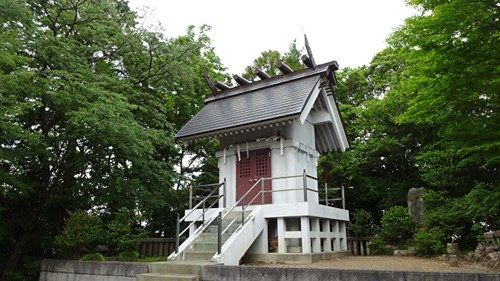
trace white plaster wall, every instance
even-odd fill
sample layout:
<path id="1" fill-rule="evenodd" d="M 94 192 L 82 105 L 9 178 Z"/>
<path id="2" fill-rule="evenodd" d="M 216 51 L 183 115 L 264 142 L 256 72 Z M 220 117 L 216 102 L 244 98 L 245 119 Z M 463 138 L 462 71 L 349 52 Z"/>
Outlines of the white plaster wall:
<path id="1" fill-rule="evenodd" d="M 223 198 L 219 200 L 219 205 L 222 206 L 229 207 L 235 204 L 236 192 L 236 165 L 237 157 L 233 151 L 229 150 L 226 153 L 226 157 L 223 156 L 223 151 L 217 152 L 219 171 L 219 183 L 226 181 L 226 187 L 222 186 L 219 189 L 219 194 L 224 194 L 224 188 L 226 193 Z M 221 201 L 224 200 L 225 202 Z"/>
<path id="2" fill-rule="evenodd" d="M 315 139 L 314 126 L 306 121 L 303 125 L 298 120 L 288 125 L 286 132 L 286 137 L 290 139 L 293 143 L 294 148 L 289 148 L 287 152 L 287 174 L 292 175 L 302 175 L 304 168 L 307 174 L 313 177 L 317 177 L 317 168 L 314 157 L 311 157 L 316 153 L 315 144 Z M 297 192 L 289 194 L 288 202 L 304 202 L 304 191 L 297 191 Z M 297 178 L 290 181 L 288 186 L 303 187 L 303 178 Z M 308 192 L 307 199 L 311 202 L 318 202 L 318 195 L 314 192 Z M 312 189 L 317 190 L 317 182 L 312 179 L 307 179 L 307 187 Z"/>
<path id="3" fill-rule="evenodd" d="M 226 148 L 225 158 L 223 150 L 216 152 L 219 162 L 219 179 L 222 183 L 226 178 L 226 207 L 232 206 L 236 201 L 236 168 L 238 159 L 237 150 L 239 144 L 240 156 L 242 158 L 246 157 L 246 149 L 253 150 L 267 148 L 271 148 L 271 172 L 273 178 L 279 177 L 303 175 L 304 169 L 309 176 L 317 177 L 317 168 L 315 158 L 315 143 L 314 126 L 306 121 L 303 125 L 298 120 L 284 125 L 264 128 L 259 130 L 225 136 L 221 140 L 221 146 Z M 278 191 L 289 189 L 301 189 L 288 192 L 273 192 L 273 203 L 277 204 L 293 202 L 304 202 L 303 179 L 301 176 L 296 178 L 282 179 L 275 179 L 272 183 L 273 190 Z M 309 202 L 318 203 L 318 196 L 316 192 L 309 191 L 307 195 Z M 314 190 L 318 190 L 318 186 L 316 181 L 312 179 L 307 179 L 307 187 Z M 263 140 L 270 137 L 279 135 L 285 138 L 282 144 L 276 140 Z M 223 193 L 223 187 L 221 187 L 219 192 Z"/>

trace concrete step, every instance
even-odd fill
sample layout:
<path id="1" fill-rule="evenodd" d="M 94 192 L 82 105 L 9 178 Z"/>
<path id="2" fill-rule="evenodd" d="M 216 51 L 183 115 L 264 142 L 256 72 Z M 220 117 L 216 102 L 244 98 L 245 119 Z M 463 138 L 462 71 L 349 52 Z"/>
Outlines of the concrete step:
<path id="1" fill-rule="evenodd" d="M 210 225 L 205 232 L 206 233 L 218 233 L 218 226 L 216 225 Z M 234 224 L 230 226 L 227 232 L 229 233 L 233 233 L 240 225 L 239 223 L 234 223 Z M 227 224 L 228 225 L 223 225 L 222 230 L 227 229 L 225 228 L 229 225 Z"/>
<path id="2" fill-rule="evenodd" d="M 196 242 L 193 244 L 193 248 L 189 250 L 198 251 L 211 251 L 216 252 L 217 250 L 218 245 L 217 242 Z"/>
<path id="3" fill-rule="evenodd" d="M 188 261 L 210 261 L 214 255 L 215 253 L 215 251 L 189 251 L 189 250 L 184 253 L 185 255 L 185 259 Z"/>
<path id="4" fill-rule="evenodd" d="M 139 281 L 199 281 L 200 279 L 199 275 L 190 275 L 170 274 L 146 273 L 148 274 L 141 274 L 136 276 L 136 280 Z"/>
<path id="5" fill-rule="evenodd" d="M 226 216 L 224 220 L 229 220 L 229 221 L 236 217 L 242 218 L 241 217 L 242 215 L 241 210 L 239 211 L 233 211 Z M 246 218 L 250 215 L 251 211 L 245 211 L 244 214 L 245 218 Z"/>
<path id="6" fill-rule="evenodd" d="M 148 264 L 148 269 L 150 273 L 169 274 L 195 275 L 199 275 L 201 270 L 201 265 L 206 263 L 193 263 L 182 261 L 170 261 L 168 262 L 157 262 Z"/>
<path id="7" fill-rule="evenodd" d="M 196 242 L 201 243 L 217 243 L 218 241 L 218 234 L 216 233 L 203 233 L 203 234 L 199 236 L 196 240 Z M 225 233 L 227 234 L 222 235 L 222 241 L 223 243 L 229 239 L 229 237 L 233 234 L 229 233 Z"/>

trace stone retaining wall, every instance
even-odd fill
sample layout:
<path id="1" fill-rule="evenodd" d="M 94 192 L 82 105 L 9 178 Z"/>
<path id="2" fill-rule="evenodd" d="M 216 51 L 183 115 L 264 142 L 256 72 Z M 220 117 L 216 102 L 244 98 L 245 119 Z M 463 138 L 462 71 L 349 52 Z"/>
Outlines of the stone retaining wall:
<path id="1" fill-rule="evenodd" d="M 234 266 L 230 266 L 208 265 L 201 268 L 201 279 L 204 281 L 262 281 L 274 280 L 281 281 L 384 281 L 464 281 L 500 281 L 500 274 L 474 273 L 447 273 L 425 272 L 384 271 L 364 270 L 348 270 L 326 269 L 293 268 L 279 267 Z"/>
<path id="2" fill-rule="evenodd" d="M 105 262 L 76 261 L 56 260 L 43 260 L 41 266 L 41 271 L 39 281 L 136 281 L 135 275 L 148 272 L 147 263 Z"/>
<path id="3" fill-rule="evenodd" d="M 305 281 L 422 281 L 500 281 L 500 274 L 476 273 L 447 273 L 425 272 L 384 271 L 362 270 L 313 269 L 305 268 L 275 267 L 237 266 L 207 265 L 202 267 L 200 280 L 205 281 L 290 281 L 294 280 Z M 103 262 L 65 261 L 59 260 L 43 260 L 39 281 L 136 281 L 135 275 L 148 272 L 147 263 Z"/>

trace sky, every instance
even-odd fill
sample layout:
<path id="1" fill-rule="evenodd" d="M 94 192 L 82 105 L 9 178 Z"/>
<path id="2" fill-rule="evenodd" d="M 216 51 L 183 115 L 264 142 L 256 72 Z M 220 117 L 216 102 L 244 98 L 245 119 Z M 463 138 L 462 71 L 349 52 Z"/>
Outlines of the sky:
<path id="1" fill-rule="evenodd" d="M 306 34 L 314 57 L 317 64 L 336 60 L 341 67 L 356 67 L 369 63 L 375 54 L 386 47 L 385 41 L 395 28 L 404 23 L 404 19 L 416 14 L 415 10 L 406 6 L 403 0 L 308 0 L 304 1 L 266 0 L 243 1 L 215 0 L 179 0 L 175 1 L 155 0 L 129 0 L 129 6 L 140 14 L 146 14 L 146 25 L 161 23 L 166 36 L 173 37 L 184 34 L 189 25 L 199 26 L 206 24 L 212 27 L 208 34 L 216 53 L 230 74 L 242 74 L 246 66 L 251 65 L 262 51 L 275 50 L 283 53 L 287 51 L 290 43 L 296 38 L 299 50 L 304 47 L 304 33 Z M 302 53 L 306 54 L 305 47 Z"/>

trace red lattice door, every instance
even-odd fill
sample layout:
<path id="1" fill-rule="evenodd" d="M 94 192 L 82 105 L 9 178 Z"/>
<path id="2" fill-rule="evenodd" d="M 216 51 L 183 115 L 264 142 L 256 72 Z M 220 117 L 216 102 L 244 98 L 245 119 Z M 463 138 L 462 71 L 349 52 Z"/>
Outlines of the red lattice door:
<path id="1" fill-rule="evenodd" d="M 249 151 L 248 159 L 246 152 L 241 152 L 241 160 L 237 162 L 237 172 L 236 201 L 240 200 L 243 196 L 255 183 L 260 178 L 271 178 L 271 158 L 270 149 L 265 149 L 261 150 Z M 240 205 L 248 204 L 259 192 L 262 188 L 259 182 L 258 186 L 254 187 L 250 193 L 245 197 Z M 268 204 L 272 203 L 272 195 L 269 191 L 264 194 L 264 202 L 262 202 L 262 198 L 260 194 L 252 203 L 253 205 L 260 204 Z M 264 190 L 270 191 L 272 187 L 270 179 L 269 180 L 264 181 Z"/>

